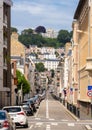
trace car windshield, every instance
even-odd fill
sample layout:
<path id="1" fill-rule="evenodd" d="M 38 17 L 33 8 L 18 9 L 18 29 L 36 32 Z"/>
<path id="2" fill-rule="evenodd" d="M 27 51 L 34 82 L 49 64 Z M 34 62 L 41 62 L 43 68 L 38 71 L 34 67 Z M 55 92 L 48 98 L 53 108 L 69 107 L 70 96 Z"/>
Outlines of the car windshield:
<path id="1" fill-rule="evenodd" d="M 4 120 L 6 117 L 5 112 L 0 112 L 0 120 Z"/>
<path id="2" fill-rule="evenodd" d="M 10 108 L 4 108 L 4 110 L 6 110 L 8 112 L 20 112 L 21 110 L 21 108 L 19 107 L 12 107 Z"/>

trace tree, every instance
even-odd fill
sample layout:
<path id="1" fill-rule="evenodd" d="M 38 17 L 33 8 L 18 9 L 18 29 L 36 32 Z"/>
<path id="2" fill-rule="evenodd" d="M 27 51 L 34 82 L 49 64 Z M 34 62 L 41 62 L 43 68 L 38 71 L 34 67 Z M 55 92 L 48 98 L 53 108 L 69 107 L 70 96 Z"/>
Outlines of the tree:
<path id="1" fill-rule="evenodd" d="M 20 33 L 22 34 L 29 35 L 33 34 L 33 31 L 30 27 L 29 29 L 25 29 Z"/>
<path id="2" fill-rule="evenodd" d="M 72 36 L 72 32 L 73 31 L 69 32 L 66 30 L 60 30 L 57 38 L 46 38 L 44 37 L 39 33 L 43 32 L 43 34 L 46 30 L 43 26 L 39 26 L 34 30 L 38 33 L 36 34 L 35 35 L 33 30 L 29 28 L 30 29 L 24 29 L 21 33 L 18 38 L 21 43 L 22 43 L 27 47 L 29 47 L 31 45 L 37 45 L 39 47 L 44 47 L 42 46 L 49 47 L 55 47 L 53 48 L 65 47 L 63 46 L 67 43 L 65 42 L 69 42 Z"/>
<path id="3" fill-rule="evenodd" d="M 39 72 L 44 72 L 46 70 L 43 63 L 39 62 L 41 63 L 36 63 L 35 66 L 36 66 L 36 70 Z"/>
<path id="4" fill-rule="evenodd" d="M 14 32 L 18 32 L 17 28 L 13 27 L 11 27 L 11 33 Z"/>
<path id="5" fill-rule="evenodd" d="M 18 90 L 22 88 L 21 87 L 22 85 L 23 95 L 24 95 L 30 92 L 30 86 L 29 82 L 25 79 L 24 75 L 18 70 L 17 69 L 16 74 L 18 81 L 18 85 L 17 83 Z"/>
<path id="6" fill-rule="evenodd" d="M 60 30 L 58 35 L 57 40 L 62 43 L 64 44 L 62 44 L 63 46 L 68 42 L 70 42 L 72 33 L 67 31 L 68 30 Z"/>
<path id="7" fill-rule="evenodd" d="M 44 26 L 38 26 L 35 30 L 35 32 L 40 33 L 46 33 L 46 30 Z"/>

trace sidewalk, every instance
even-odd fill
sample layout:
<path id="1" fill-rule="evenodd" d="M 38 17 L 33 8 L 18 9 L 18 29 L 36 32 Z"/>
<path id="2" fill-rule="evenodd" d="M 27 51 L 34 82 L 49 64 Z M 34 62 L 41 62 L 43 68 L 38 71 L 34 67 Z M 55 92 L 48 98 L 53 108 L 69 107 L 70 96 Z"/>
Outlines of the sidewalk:
<path id="1" fill-rule="evenodd" d="M 76 121 L 82 121 L 85 122 L 85 128 L 86 128 L 86 130 L 92 130 L 92 125 L 91 125 L 92 120 L 85 120 L 88 119 L 85 117 L 85 119 L 83 119 L 83 120 L 77 117 L 76 115 L 74 115 L 71 111 L 67 109 L 67 107 L 66 104 L 63 104 L 62 102 L 60 102 L 60 100 L 57 98 L 56 95 L 53 94 L 53 98 L 59 101 L 62 106 L 66 109 L 67 113 L 69 113 Z M 87 123 L 86 122 L 90 122 L 89 124 Z M 85 121 L 87 121 L 85 122 Z"/>

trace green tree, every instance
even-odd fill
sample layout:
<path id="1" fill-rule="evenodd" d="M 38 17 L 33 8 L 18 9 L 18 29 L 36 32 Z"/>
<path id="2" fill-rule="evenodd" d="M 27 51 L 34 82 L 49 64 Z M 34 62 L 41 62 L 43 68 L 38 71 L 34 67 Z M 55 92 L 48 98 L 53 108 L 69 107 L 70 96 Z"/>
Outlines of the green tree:
<path id="1" fill-rule="evenodd" d="M 18 81 L 18 85 L 17 83 L 18 90 L 22 88 L 21 87 L 22 85 L 23 95 L 24 95 L 30 92 L 30 86 L 29 82 L 25 79 L 24 75 L 18 70 L 17 69 L 16 74 Z"/>
<path id="2" fill-rule="evenodd" d="M 57 38 L 46 38 L 41 35 L 40 32 L 43 32 L 41 31 L 46 32 L 44 30 L 46 29 L 42 26 L 39 26 L 36 28 L 38 32 L 37 34 L 34 34 L 34 31 L 31 29 L 24 29 L 19 36 L 19 38 L 18 38 L 21 43 L 22 43 L 27 47 L 29 47 L 31 45 L 37 45 L 39 47 L 44 47 L 42 46 L 49 47 L 55 47 L 53 48 L 65 47 L 63 46 L 67 43 L 65 42 L 70 42 L 70 41 L 72 37 L 72 32 L 73 31 L 69 32 L 66 30 L 60 30 Z"/>
<path id="3" fill-rule="evenodd" d="M 17 28 L 13 27 L 11 27 L 11 33 L 14 32 L 18 32 Z"/>
<path id="4" fill-rule="evenodd" d="M 39 62 L 41 63 L 36 63 L 35 66 L 36 66 L 36 70 L 39 72 L 44 72 L 46 70 L 43 63 Z"/>
<path id="5" fill-rule="evenodd" d="M 72 34 L 73 33 L 66 31 L 68 30 L 60 30 L 58 35 L 57 39 L 61 44 L 62 42 L 62 46 L 63 46 L 67 43 L 65 42 L 70 42 Z"/>
<path id="6" fill-rule="evenodd" d="M 33 31 L 30 27 L 29 29 L 25 29 L 20 33 L 22 34 L 29 35 L 33 34 Z"/>

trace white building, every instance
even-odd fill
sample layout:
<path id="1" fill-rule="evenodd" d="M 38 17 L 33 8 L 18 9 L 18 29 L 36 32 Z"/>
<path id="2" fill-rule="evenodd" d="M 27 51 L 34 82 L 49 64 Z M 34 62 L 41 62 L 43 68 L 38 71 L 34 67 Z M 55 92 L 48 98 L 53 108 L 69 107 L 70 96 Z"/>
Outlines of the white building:
<path id="1" fill-rule="evenodd" d="M 44 62 L 45 68 L 47 68 L 49 70 L 53 70 L 51 69 L 55 70 L 56 69 L 58 65 L 60 60 L 56 59 L 49 59 L 45 60 L 45 64 Z"/>
<path id="2" fill-rule="evenodd" d="M 51 47 L 43 47 L 41 48 L 41 52 L 42 54 L 46 53 L 55 54 L 55 48 Z"/>
<path id="3" fill-rule="evenodd" d="M 57 38 L 58 32 L 54 31 L 53 29 L 49 28 L 50 29 L 46 29 L 46 33 L 42 33 L 42 36 L 50 38 Z"/>
<path id="4" fill-rule="evenodd" d="M 64 68 L 64 88 L 67 88 L 68 86 L 68 59 L 69 58 L 65 57 Z"/>
<path id="5" fill-rule="evenodd" d="M 56 59 L 56 55 L 52 53 L 51 54 L 49 53 L 44 53 L 43 56 L 44 59 Z"/>
<path id="6" fill-rule="evenodd" d="M 53 69 L 54 71 L 56 69 L 58 65 L 60 60 L 58 59 L 48 59 L 44 60 L 38 59 L 34 59 L 33 62 L 36 63 L 41 63 L 39 62 L 43 63 L 46 69 L 51 70 Z"/>

